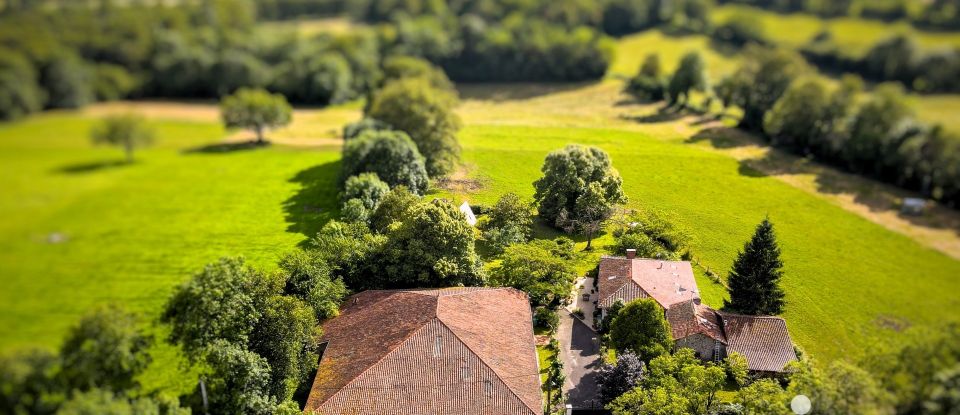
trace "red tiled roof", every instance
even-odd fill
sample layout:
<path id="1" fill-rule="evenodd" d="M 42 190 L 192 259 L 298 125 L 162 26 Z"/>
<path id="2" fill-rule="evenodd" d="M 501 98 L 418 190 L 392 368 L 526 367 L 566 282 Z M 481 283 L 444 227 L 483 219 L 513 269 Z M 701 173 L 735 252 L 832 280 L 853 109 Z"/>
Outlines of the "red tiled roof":
<path id="1" fill-rule="evenodd" d="M 327 343 L 305 410 L 327 415 L 344 414 L 536 414 L 541 411 L 539 371 L 528 298 L 522 291 L 506 288 L 453 288 L 429 290 L 369 291 L 358 294 L 347 300 L 340 316 L 325 323 L 321 341 Z"/>
<path id="2" fill-rule="evenodd" d="M 793 344 L 787 329 L 785 322 L 782 318 L 770 316 L 750 316 L 720 312 L 716 312 L 722 320 L 724 333 L 727 340 L 727 352 L 737 352 L 745 356 L 748 362 L 748 367 L 750 371 L 782 372 L 788 363 L 797 359 Z"/>
<path id="3" fill-rule="evenodd" d="M 602 257 L 598 273 L 599 307 L 609 307 L 618 297 L 626 302 L 647 296 L 652 297 L 665 309 L 669 309 L 673 304 L 700 298 L 697 286 L 690 263 L 685 261 L 665 261 L 650 259 L 615 257 Z M 637 287 L 630 287 L 631 282 Z"/>
<path id="4" fill-rule="evenodd" d="M 700 304 L 698 300 L 689 300 L 684 302 L 676 304 L 666 310 L 666 318 L 670 324 L 674 340 L 678 340 L 684 338 L 697 334 L 702 334 L 719 341 L 726 343 L 726 339 L 720 326 L 719 318 L 716 311 L 704 305 Z"/>

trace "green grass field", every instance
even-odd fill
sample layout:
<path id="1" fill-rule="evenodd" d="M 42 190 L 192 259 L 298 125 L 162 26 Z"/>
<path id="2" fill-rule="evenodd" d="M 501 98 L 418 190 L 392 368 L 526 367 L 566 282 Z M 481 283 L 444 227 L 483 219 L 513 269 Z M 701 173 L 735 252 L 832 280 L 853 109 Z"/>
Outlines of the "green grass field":
<path id="1" fill-rule="evenodd" d="M 210 145 L 222 139 L 224 132 L 218 124 L 183 121 L 153 121 L 157 131 L 156 146 L 141 153 L 135 165 L 120 165 L 121 154 L 114 148 L 92 148 L 87 137 L 92 119 L 72 114 L 47 114 L 18 123 L 0 125 L 0 174 L 6 179 L 0 193 L 0 260 L 4 285 L 0 293 L 0 351 L 35 345 L 52 346 L 59 342 L 66 329 L 97 303 L 118 302 L 152 320 L 174 287 L 209 262 L 223 255 L 242 255 L 258 266 L 271 267 L 280 255 L 305 239 L 336 208 L 334 179 L 339 170 L 339 150 L 298 150 L 286 148 L 267 148 L 219 152 L 229 149 Z M 152 372 L 148 387 L 175 381 L 163 371 Z M 160 350 L 159 363 L 170 362 L 176 355 L 170 350 Z"/>
<path id="2" fill-rule="evenodd" d="M 464 159 L 476 166 L 476 177 L 487 185 L 484 190 L 463 196 L 475 202 L 489 203 L 508 190 L 531 198 L 533 189 L 530 183 L 539 175 L 539 167 L 548 151 L 573 143 L 599 146 L 609 152 L 624 180 L 624 187 L 632 206 L 659 209 L 694 232 L 694 253 L 715 270 L 726 271 L 757 223 L 768 215 L 776 224 L 786 264 L 787 309 L 785 315 L 795 340 L 816 356 L 827 359 L 854 355 L 877 336 L 896 335 L 880 327 L 891 321 L 904 320 L 913 324 L 930 324 L 947 317 L 943 312 L 960 305 L 953 292 L 960 289 L 960 263 L 774 178 L 759 176 L 729 157 L 708 151 L 705 145 L 652 137 L 642 133 L 606 129 L 471 125 L 463 131 Z M 698 279 L 706 304 L 722 306 L 723 289 L 703 278 Z"/>
<path id="3" fill-rule="evenodd" d="M 725 22 L 734 14 L 743 14 L 761 22 L 767 36 L 779 44 L 790 47 L 799 47 L 810 41 L 815 35 L 824 30 L 829 30 L 834 36 L 836 42 L 847 51 L 856 55 L 864 53 L 878 41 L 898 33 L 913 34 L 923 48 L 936 48 L 944 46 L 960 46 L 960 34 L 947 32 L 934 32 L 915 29 L 907 22 L 888 23 L 871 19 L 848 17 L 825 20 L 816 16 L 801 13 L 785 14 L 761 10 L 747 6 L 732 4 L 715 7 L 711 16 L 714 22 L 718 24 Z"/>
<path id="4" fill-rule="evenodd" d="M 151 119 L 158 132 L 157 145 L 140 153 L 136 164 L 122 166 L 118 149 L 92 147 L 86 135 L 96 118 L 88 113 L 56 112 L 35 116 L 18 123 L 0 124 L 0 174 L 6 179 L 0 190 L 0 270 L 5 287 L 0 292 L 0 352 L 31 346 L 56 347 L 67 328 L 94 305 L 115 301 L 153 320 L 172 289 L 205 264 L 223 255 L 243 255 L 259 267 L 270 268 L 279 256 L 303 241 L 335 212 L 339 148 L 297 146 L 296 140 L 326 137 L 359 112 L 355 103 L 348 107 L 297 113 L 294 128 L 276 134 L 293 145 L 251 149 L 219 144 L 228 135 L 216 121 L 215 107 L 168 105 Z M 881 226 L 818 195 L 752 169 L 731 155 L 740 145 L 707 132 L 697 138 L 680 119 L 646 116 L 652 108 L 620 103 L 618 80 L 572 85 L 485 85 L 466 88 L 461 137 L 466 177 L 482 184 L 478 191 L 436 191 L 434 195 L 490 204 L 508 190 L 530 198 L 544 155 L 569 143 L 596 145 L 608 151 L 622 175 L 631 206 L 658 209 L 692 232 L 694 253 L 703 265 L 723 275 L 759 221 L 768 215 L 776 223 L 786 264 L 787 321 L 795 341 L 821 360 L 855 356 L 875 341 L 897 338 L 889 326 L 933 324 L 956 316 L 959 262 L 908 237 Z M 668 71 L 687 50 L 703 49 L 715 78 L 736 69 L 737 59 L 713 52 L 704 36 L 671 37 L 652 31 L 623 38 L 610 77 L 633 74 L 646 53 L 659 52 Z M 185 388 L 192 384 L 171 370 L 179 357 L 170 347 L 159 347 L 156 364 L 144 380 L 149 388 Z M 957 96 L 933 96 L 919 101 L 924 119 L 951 120 Z M 698 271 L 697 279 L 705 302 L 720 307 L 726 292 Z M 597 241 L 598 256 L 612 239 L 606 234 Z"/>

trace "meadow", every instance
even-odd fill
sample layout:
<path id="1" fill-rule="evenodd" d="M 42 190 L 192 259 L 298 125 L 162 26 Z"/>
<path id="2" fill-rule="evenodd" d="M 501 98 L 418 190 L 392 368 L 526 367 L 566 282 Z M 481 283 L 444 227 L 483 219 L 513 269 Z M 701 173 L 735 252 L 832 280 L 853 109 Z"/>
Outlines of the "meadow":
<path id="1" fill-rule="evenodd" d="M 545 154 L 572 142 L 598 146 L 609 152 L 623 178 L 630 207 L 659 210 L 692 233 L 701 292 L 706 304 L 721 307 L 726 290 L 703 275 L 707 267 L 723 276 L 758 222 L 768 215 L 777 227 L 786 264 L 787 322 L 795 341 L 820 360 L 854 357 L 880 339 L 895 338 L 899 329 L 942 322 L 959 304 L 954 293 L 960 290 L 960 235 L 957 212 L 938 210 L 918 226 L 862 199 L 864 191 L 874 196 L 895 194 L 890 188 L 824 168 L 783 169 L 803 161 L 765 148 L 754 138 L 737 136 L 726 120 L 663 111 L 657 104 L 638 104 L 622 93 L 620 77 L 633 75 L 646 53 L 659 52 L 668 71 L 686 50 L 703 50 L 715 78 L 736 69 L 737 58 L 714 51 L 704 36 L 672 37 L 653 30 L 620 39 L 618 59 L 604 82 L 560 85 L 461 85 L 463 167 L 455 176 L 455 184 L 432 190 L 431 196 L 489 204 L 508 191 L 530 198 Z M 360 102 L 331 108 L 297 110 L 293 126 L 273 133 L 274 146 L 246 147 L 247 135 L 222 129 L 214 105 L 174 103 L 119 103 L 100 105 L 79 112 L 50 112 L 0 126 L 0 173 L 6 180 L 0 190 L 0 269 L 6 286 L 0 292 L 0 353 L 31 346 L 55 347 L 68 327 L 97 303 L 120 302 L 152 322 L 175 285 L 221 255 L 242 255 L 255 265 L 269 270 L 282 254 L 302 243 L 337 212 L 338 132 L 343 123 L 359 118 Z M 123 165 L 117 149 L 92 147 L 87 131 L 102 114 L 128 109 L 147 114 L 157 131 L 156 145 L 139 153 L 136 164 Z M 144 380 L 148 388 L 185 388 L 193 385 L 169 372 L 179 357 L 170 347 L 159 347 L 157 363 Z M 920 98 L 921 116 L 950 121 L 956 95 Z M 592 256 L 603 254 L 612 237 L 602 235 Z"/>

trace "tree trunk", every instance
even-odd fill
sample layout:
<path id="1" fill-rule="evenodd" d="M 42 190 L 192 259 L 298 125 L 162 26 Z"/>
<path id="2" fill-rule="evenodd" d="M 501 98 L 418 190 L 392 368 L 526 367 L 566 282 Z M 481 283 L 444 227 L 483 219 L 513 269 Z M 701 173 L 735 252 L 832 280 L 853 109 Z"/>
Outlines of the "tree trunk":
<path id="1" fill-rule="evenodd" d="M 125 143 L 124 141 L 124 148 L 126 157 L 126 161 L 129 165 L 130 164 L 134 162 L 134 151 L 132 143 L 130 141 L 126 141 Z"/>
<path id="2" fill-rule="evenodd" d="M 592 231 L 591 231 L 587 233 L 588 241 L 588 242 L 584 250 L 587 251 L 591 250 L 592 245 L 593 233 Z"/>
<path id="3" fill-rule="evenodd" d="M 256 143 L 261 144 L 264 142 L 263 129 L 263 127 L 259 125 L 258 124 L 255 128 L 256 138 Z"/>

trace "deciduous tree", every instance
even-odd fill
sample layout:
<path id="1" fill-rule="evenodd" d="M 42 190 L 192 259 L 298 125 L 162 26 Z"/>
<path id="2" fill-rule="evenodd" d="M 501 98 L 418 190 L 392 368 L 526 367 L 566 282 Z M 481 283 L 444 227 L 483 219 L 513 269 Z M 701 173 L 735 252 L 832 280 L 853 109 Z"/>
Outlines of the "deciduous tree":
<path id="1" fill-rule="evenodd" d="M 530 302 L 533 307 L 545 306 L 553 308 L 558 306 L 571 295 L 577 275 L 576 269 L 570 262 L 556 256 L 539 244 L 531 243 L 529 244 L 515 244 L 508 247 L 502 256 L 500 265 L 491 271 L 490 283 L 494 286 L 503 286 L 516 288 L 527 293 L 530 297 Z"/>
<path id="2" fill-rule="evenodd" d="M 126 393 L 139 387 L 138 378 L 152 360 L 147 351 L 153 340 L 143 332 L 134 315 L 116 307 L 103 307 L 86 316 L 75 326 L 71 328 L 60 350 L 61 368 L 60 377 L 68 390 L 87 390 L 99 388 L 119 393 Z"/>
<path id="3" fill-rule="evenodd" d="M 153 130 L 147 126 L 142 116 L 132 114 L 116 115 L 106 117 L 100 124 L 91 131 L 91 138 L 95 144 L 103 144 L 121 147 L 124 151 L 127 163 L 132 163 L 134 159 L 134 151 L 152 143 L 154 136 Z"/>
<path id="4" fill-rule="evenodd" d="M 459 159 L 460 146 L 456 136 L 461 124 L 460 118 L 452 111 L 457 104 L 457 98 L 451 92 L 434 88 L 428 80 L 420 78 L 407 78 L 390 82 L 374 96 L 369 110 L 366 115 L 384 122 L 396 129 L 407 133 L 425 159 L 427 171 L 431 177 L 444 175 L 452 171 Z"/>
<path id="5" fill-rule="evenodd" d="M 222 118 L 227 128 L 241 128 L 253 131 L 256 135 L 256 143 L 263 143 L 265 131 L 287 125 L 291 122 L 292 114 L 292 109 L 284 96 L 279 94 L 273 94 L 261 89 L 248 89 L 244 88 L 231 95 L 224 97 L 221 103 Z"/>
<path id="6" fill-rule="evenodd" d="M 427 190 L 428 178 L 424 160 L 413 141 L 405 133 L 398 131 L 368 131 L 363 133 L 358 137 L 347 142 L 343 149 L 342 175 L 344 179 L 356 175 L 367 172 L 376 174 L 378 178 L 392 187 L 404 185 L 413 192 L 419 195 Z"/>
<path id="7" fill-rule="evenodd" d="M 610 341 L 612 346 L 618 350 L 635 352 L 643 361 L 648 361 L 661 355 L 669 353 L 673 346 L 670 324 L 665 319 L 663 310 L 653 299 L 647 298 L 645 299 L 638 299 L 626 304 L 610 324 Z"/>
<path id="8" fill-rule="evenodd" d="M 706 65 L 700 52 L 690 52 L 682 57 L 678 67 L 672 77 L 668 85 L 668 93 L 671 105 L 679 105 L 684 108 L 689 100 L 690 91 L 707 91 L 709 87 L 706 74 Z"/>
<path id="9" fill-rule="evenodd" d="M 629 351 L 622 351 L 617 354 L 617 358 L 615 364 L 603 364 L 597 373 L 596 381 L 599 388 L 598 397 L 601 403 L 605 406 L 625 393 L 640 385 L 645 375 L 645 365 L 639 357 Z"/>
<path id="10" fill-rule="evenodd" d="M 626 203 L 627 199 L 622 190 L 620 174 L 613 168 L 608 154 L 599 148 L 570 145 L 563 149 L 552 152 L 547 156 L 542 169 L 543 177 L 534 182 L 535 192 L 534 197 L 540 217 L 548 223 L 569 231 L 596 230 L 596 224 L 608 218 L 612 211 L 611 207 L 618 204 Z"/>

